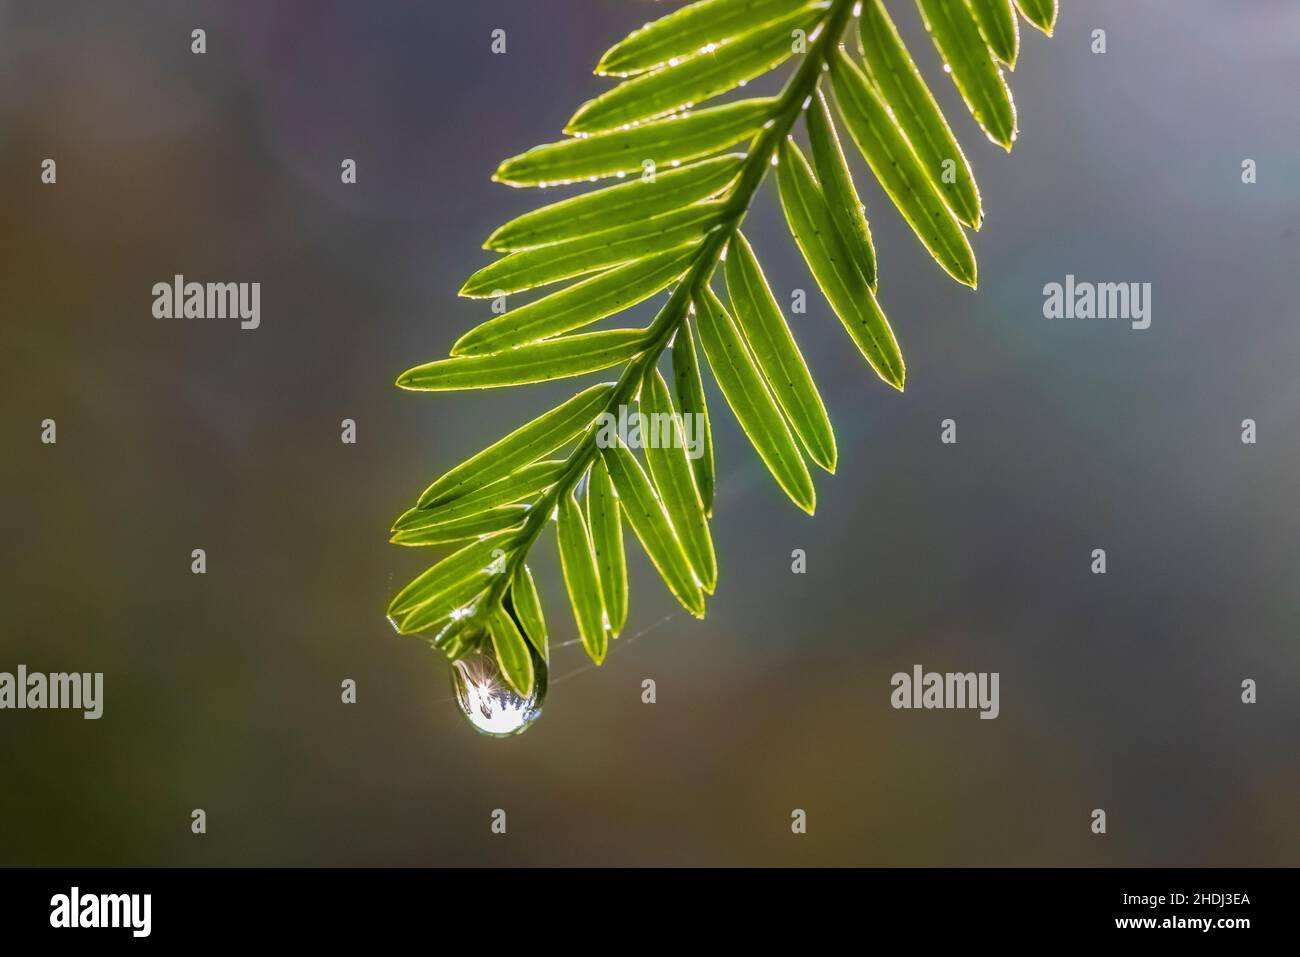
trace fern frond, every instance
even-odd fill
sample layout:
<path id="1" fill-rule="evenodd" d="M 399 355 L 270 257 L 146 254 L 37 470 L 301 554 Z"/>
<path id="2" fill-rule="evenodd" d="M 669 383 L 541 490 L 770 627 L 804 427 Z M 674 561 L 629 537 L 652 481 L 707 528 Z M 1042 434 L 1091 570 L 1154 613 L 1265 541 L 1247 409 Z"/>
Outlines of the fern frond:
<path id="1" fill-rule="evenodd" d="M 476 651 L 493 655 L 505 681 L 524 697 L 545 683 L 550 634 L 526 558 L 546 527 L 553 524 L 576 631 L 591 660 L 601 663 L 629 616 L 624 526 L 630 528 L 678 603 L 701 618 L 719 572 L 709 526 L 716 481 L 701 354 L 734 416 L 779 487 L 810 514 L 817 498 L 808 461 L 832 473 L 838 456 L 830 417 L 753 248 L 739 230 L 759 186 L 773 165 L 789 231 L 835 316 L 880 378 L 901 392 L 906 374 L 902 352 L 876 297 L 881 285 L 870 226 L 845 155 L 836 116 L 892 204 L 939 265 L 958 281 L 974 287 L 977 267 L 965 230 L 979 228 L 984 214 L 970 165 L 881 0 L 699 0 L 633 32 L 603 55 L 595 72 L 623 80 L 579 108 L 564 128 L 569 137 L 505 160 L 492 178 L 519 187 L 627 178 L 522 214 L 491 233 L 483 248 L 502 255 L 466 280 L 461 296 L 496 298 L 564 283 L 465 332 L 446 357 L 419 365 L 397 377 L 400 388 L 427 391 L 503 387 L 621 368 L 616 381 L 589 387 L 441 476 L 393 524 L 392 541 L 411 546 L 463 543 L 395 595 L 387 611 L 399 633 L 421 635 L 454 660 Z M 1014 67 L 1020 51 L 1012 0 L 916 0 L 923 21 L 973 117 L 993 141 L 1009 149 L 1016 136 L 1015 108 L 1000 65 Z M 779 95 L 703 105 L 792 60 L 797 62 Z M 648 327 L 578 331 L 667 291 L 667 298 Z M 1026 20 L 1049 34 L 1057 16 L 1055 0 L 1013 0 Z M 644 462 L 610 423 L 640 416 Z M 859 57 L 842 48 L 857 7 Z M 800 117 L 805 118 L 809 156 L 791 136 Z M 710 286 L 721 264 L 728 304 Z M 671 355 L 671 377 L 658 370 L 663 354 Z"/>

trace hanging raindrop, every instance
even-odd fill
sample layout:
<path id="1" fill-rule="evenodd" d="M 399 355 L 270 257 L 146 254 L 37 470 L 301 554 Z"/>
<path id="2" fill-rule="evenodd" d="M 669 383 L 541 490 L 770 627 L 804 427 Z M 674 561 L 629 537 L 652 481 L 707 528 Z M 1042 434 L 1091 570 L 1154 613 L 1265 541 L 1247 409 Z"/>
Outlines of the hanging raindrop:
<path id="1" fill-rule="evenodd" d="M 520 695 L 509 685 L 499 667 L 495 655 L 490 652 L 475 651 L 452 663 L 451 678 L 453 690 L 460 709 L 474 729 L 486 735 L 501 737 L 522 733 L 540 717 L 547 688 L 547 666 L 536 653 L 532 655 L 535 677 L 532 693 L 526 697 Z"/>

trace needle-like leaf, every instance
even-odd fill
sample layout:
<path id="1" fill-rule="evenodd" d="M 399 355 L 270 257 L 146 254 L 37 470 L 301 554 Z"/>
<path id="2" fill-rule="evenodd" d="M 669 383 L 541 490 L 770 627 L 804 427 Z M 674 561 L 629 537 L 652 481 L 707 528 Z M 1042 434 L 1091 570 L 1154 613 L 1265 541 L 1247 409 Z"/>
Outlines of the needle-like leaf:
<path id="1" fill-rule="evenodd" d="M 617 329 L 590 333 L 583 333 L 534 343 L 514 349 L 481 356 L 458 357 L 435 361 L 410 369 L 398 378 L 397 385 L 405 389 L 429 391 L 443 391 L 476 388 L 491 388 L 545 381 L 584 374 L 616 365 L 634 356 L 643 345 L 644 329 Z"/>
<path id="2" fill-rule="evenodd" d="M 717 221 L 722 206 L 717 203 L 702 203 L 568 241 L 511 253 L 480 269 L 469 278 L 460 291 L 460 295 L 470 297 L 491 297 L 526 290 L 660 252 L 671 250 L 698 242 Z"/>
<path id="3" fill-rule="evenodd" d="M 616 492 L 602 457 L 597 456 L 593 462 L 587 483 L 586 496 L 587 518 L 611 637 L 617 637 L 624 627 L 628 610 L 628 585 L 620 508 Z"/>
<path id="4" fill-rule="evenodd" d="M 982 222 L 981 200 L 969 163 L 885 8 L 883 0 L 864 0 L 860 21 L 860 42 L 866 74 L 890 110 L 891 118 L 905 135 L 916 155 L 924 174 L 960 221 L 977 230 Z"/>
<path id="5" fill-rule="evenodd" d="M 803 510 L 812 515 L 815 508 L 815 494 L 812 481 L 801 455 L 753 358 L 749 353 L 733 321 L 711 290 L 706 287 L 694 301 L 699 330 L 704 352 L 718 385 L 746 435 L 780 487 Z"/>
<path id="6" fill-rule="evenodd" d="M 497 660 L 508 683 L 521 695 L 526 697 L 532 692 L 535 679 L 533 663 L 526 641 L 511 617 L 502 608 L 496 607 L 487 616 L 487 627 Z"/>
<path id="7" fill-rule="evenodd" d="M 1010 150 L 1016 136 L 1016 114 L 1012 97 L 1004 79 L 987 46 L 968 3 L 951 0 L 917 0 L 925 23 L 939 52 L 950 71 L 954 82 L 975 119 L 992 141 Z"/>
<path id="8" fill-rule="evenodd" d="M 544 662 L 549 662 L 548 633 L 539 596 L 530 569 L 524 563 L 516 572 L 512 582 L 510 594 L 512 606 L 516 617 L 525 636 Z"/>
<path id="9" fill-rule="evenodd" d="M 824 197 L 804 157 L 791 139 L 782 148 L 778 170 L 778 180 L 781 203 L 789 226 L 809 268 L 835 313 L 864 356 L 882 379 L 901 391 L 904 385 L 905 369 L 901 353 L 888 322 L 858 270 L 850 261 L 838 236 Z"/>
<path id="10" fill-rule="evenodd" d="M 436 618 L 448 616 L 460 605 L 444 600 L 450 594 L 462 594 L 456 588 L 468 582 L 486 587 L 489 577 L 499 571 L 496 554 L 506 543 L 509 533 L 501 533 L 475 541 L 445 558 L 413 580 L 394 597 L 388 609 L 389 616 L 396 616 L 426 605 L 436 604 L 446 608 Z"/>
<path id="11" fill-rule="evenodd" d="M 613 383 L 602 383 L 584 390 L 554 409 L 521 427 L 443 475 L 423 492 L 418 503 L 421 508 L 454 499 L 511 475 L 516 469 L 534 462 L 570 441 L 587 428 L 606 403 L 614 387 Z"/>
<path id="12" fill-rule="evenodd" d="M 601 132 L 660 116 L 708 100 L 774 68 L 794 54 L 794 30 L 806 35 L 806 29 L 819 17 L 820 7 L 806 4 L 785 16 L 706 53 L 634 77 L 582 105 L 566 126 L 564 133 L 577 134 Z"/>
<path id="13" fill-rule="evenodd" d="M 717 582 L 717 563 L 707 521 L 691 468 L 685 436 L 684 424 L 673 405 L 667 384 L 656 368 L 650 366 L 642 382 L 639 406 L 644 418 L 642 425 L 645 456 L 652 480 L 695 575 L 706 593 L 712 594 Z"/>
<path id="14" fill-rule="evenodd" d="M 1015 0 L 1016 4 L 1024 18 L 1034 26 L 1048 36 L 1052 35 L 1058 12 L 1058 5 L 1057 0 Z"/>
<path id="15" fill-rule="evenodd" d="M 595 70 L 598 75 L 623 76 L 642 72 L 675 59 L 683 59 L 743 35 L 787 14 L 791 8 L 791 0 L 705 0 L 689 5 L 639 28 L 609 50 L 601 59 Z"/>
<path id="16" fill-rule="evenodd" d="M 682 163 L 712 155 L 756 135 L 772 114 L 775 98 L 759 98 L 740 101 L 646 123 L 627 130 L 619 130 L 542 145 L 504 161 L 499 167 L 493 179 L 514 186 L 542 186 L 610 176 L 620 173 L 643 173 L 646 169 L 667 170 L 676 162 Z"/>
<path id="17" fill-rule="evenodd" d="M 805 121 L 808 130 L 813 166 L 841 240 L 873 293 L 877 287 L 877 265 L 875 251 L 863 206 L 852 180 L 826 101 L 819 90 L 808 108 Z"/>
<path id="18" fill-rule="evenodd" d="M 520 250 L 576 238 L 620 226 L 641 222 L 648 218 L 685 207 L 714 195 L 728 186 L 737 176 L 744 158 L 742 154 L 729 154 L 660 172 L 554 203 L 518 217 L 495 230 L 484 244 L 485 249 L 500 251 Z"/>
<path id="19" fill-rule="evenodd" d="M 395 532 L 390 540 L 394 543 L 411 546 L 418 546 L 456 542 L 503 530 L 520 524 L 526 516 L 528 508 L 524 505 L 506 505 L 473 515 L 436 524 Z"/>
<path id="20" fill-rule="evenodd" d="M 893 121 L 890 112 L 868 80 L 847 54 L 842 51 L 832 62 L 832 78 L 837 105 L 852 138 L 891 200 L 938 263 L 958 281 L 973 287 L 977 280 L 975 258 L 963 230 L 925 172 L 906 138 Z"/>
<path id="21" fill-rule="evenodd" d="M 706 515 L 711 515 L 714 491 L 714 456 L 708 412 L 690 319 L 684 319 L 672 345 L 672 365 L 677 403 L 683 414 L 695 416 L 698 423 L 703 454 L 691 460 L 697 486 Z"/>
<path id="22" fill-rule="evenodd" d="M 1010 68 L 1014 69 L 1019 51 L 1019 38 L 1017 22 L 1011 0 L 967 0 L 982 35 L 989 49 L 995 57 Z"/>
<path id="23" fill-rule="evenodd" d="M 748 346 L 775 399 L 812 459 L 826 471 L 834 473 L 837 455 L 833 431 L 822 400 L 752 249 L 742 233 L 738 232 L 729 246 L 725 267 L 726 284 L 733 314 Z"/>
<path id="24" fill-rule="evenodd" d="M 563 575 L 582 643 L 589 656 L 597 665 L 603 661 L 607 651 L 609 638 L 601 588 L 591 538 L 581 509 L 570 492 L 560 498 L 557 520 L 557 535 Z"/>
<path id="25" fill-rule="evenodd" d="M 684 273 L 695 257 L 694 247 L 650 256 L 618 266 L 488 320 L 464 335 L 453 347 L 452 356 L 480 355 L 500 351 L 575 330 L 629 308 L 661 291 Z"/>
<path id="26" fill-rule="evenodd" d="M 676 599 L 693 615 L 702 618 L 705 610 L 704 595 L 669 519 L 639 463 L 622 442 L 618 441 L 601 451 L 618 495 L 621 509 L 652 562 Z"/>
<path id="27" fill-rule="evenodd" d="M 561 460 L 547 460 L 525 465 L 500 480 L 440 504 L 409 509 L 394 521 L 392 532 L 406 532 L 467 518 L 501 506 L 525 501 L 546 489 L 560 477 L 564 464 Z"/>

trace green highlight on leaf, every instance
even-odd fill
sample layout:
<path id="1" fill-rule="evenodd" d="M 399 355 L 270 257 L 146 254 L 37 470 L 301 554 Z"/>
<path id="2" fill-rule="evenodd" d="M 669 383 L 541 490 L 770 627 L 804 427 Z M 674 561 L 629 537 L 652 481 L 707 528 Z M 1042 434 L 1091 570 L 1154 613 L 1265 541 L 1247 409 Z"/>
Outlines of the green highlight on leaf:
<path id="1" fill-rule="evenodd" d="M 703 618 L 705 610 L 705 598 L 700 584 L 696 579 L 670 520 L 640 465 L 621 440 L 600 450 L 618 495 L 621 509 L 655 567 L 678 602 L 694 616 Z"/>
<path id="2" fill-rule="evenodd" d="M 1001 62 L 1014 70 L 1019 50 L 1019 37 L 1017 21 L 1011 0 L 966 0 L 984 39 L 991 53 Z"/>
<path id="3" fill-rule="evenodd" d="M 544 662 L 549 663 L 549 638 L 541 603 L 532 574 L 527 565 L 523 564 L 515 574 L 510 591 L 511 602 L 515 616 L 525 636 Z"/>
<path id="4" fill-rule="evenodd" d="M 696 55 L 708 47 L 721 45 L 786 15 L 792 7 L 792 0 L 705 0 L 684 7 L 636 30 L 609 50 L 601 59 L 595 71 L 599 75 L 624 76 L 642 72 L 676 59 L 682 59 Z"/>
<path id="5" fill-rule="evenodd" d="M 653 365 L 647 371 L 642 383 L 640 395 L 640 410 L 644 417 L 643 430 L 646 462 L 655 488 L 697 579 L 706 593 L 712 594 L 717 582 L 716 558 L 703 505 L 696 487 L 685 439 L 684 424 L 673 405 L 667 384 Z"/>
<path id="6" fill-rule="evenodd" d="M 857 268 L 851 263 L 838 236 L 824 197 L 806 160 L 792 140 L 788 140 L 781 150 L 778 172 L 779 194 L 788 224 L 809 267 L 835 313 L 859 349 L 881 378 L 901 392 L 904 386 L 905 368 L 901 353 L 889 324 Z"/>
<path id="7" fill-rule="evenodd" d="M 710 422 L 700 369 L 690 319 L 684 317 L 672 345 L 672 368 L 677 402 L 682 414 L 695 416 L 701 431 L 700 439 L 704 453 L 691 461 L 696 483 L 706 515 L 711 515 L 715 483 L 715 465 Z"/>
<path id="8" fill-rule="evenodd" d="M 494 652 L 508 683 L 522 696 L 526 697 L 532 692 L 535 679 L 534 669 L 527 643 L 513 620 L 504 610 L 498 607 L 492 610 L 487 616 L 487 626 Z"/>
<path id="9" fill-rule="evenodd" d="M 953 80 L 976 121 L 992 141 L 1010 150 L 1016 136 L 1016 112 L 1009 89 L 983 38 L 973 13 L 967 3 L 948 0 L 917 0 L 923 19 L 937 49 L 950 69 Z"/>
<path id="10" fill-rule="evenodd" d="M 553 484 L 562 474 L 564 463 L 560 460 L 546 460 L 526 465 L 497 481 L 437 504 L 409 509 L 398 518 L 392 528 L 392 532 L 412 531 L 470 517 L 500 506 L 527 501 Z"/>
<path id="11" fill-rule="evenodd" d="M 719 387 L 746 435 L 778 484 L 792 501 L 810 515 L 815 511 L 815 494 L 812 481 L 801 455 L 753 358 L 749 353 L 733 321 L 711 290 L 706 287 L 694 300 L 697 322 L 704 351 Z"/>
<path id="12" fill-rule="evenodd" d="M 576 134 L 602 132 L 663 115 L 708 100 L 774 68 L 792 55 L 794 44 L 792 32 L 797 29 L 805 31 L 818 18 L 819 8 L 805 4 L 788 15 L 720 46 L 715 50 L 631 78 L 581 106 L 565 127 L 564 133 Z"/>
<path id="13" fill-rule="evenodd" d="M 590 333 L 582 333 L 535 343 L 506 351 L 480 356 L 458 357 L 435 361 L 410 369 L 398 378 L 397 385 L 405 389 L 429 391 L 443 391 L 476 388 L 491 388 L 546 381 L 593 372 L 619 364 L 635 355 L 643 345 L 644 329 L 617 329 Z"/>
<path id="14" fill-rule="evenodd" d="M 581 509 L 570 492 L 560 499 L 557 517 L 557 536 L 563 575 L 582 643 L 588 655 L 597 665 L 603 661 L 608 649 L 609 636 L 597 566 L 589 531 Z"/>
<path id="15" fill-rule="evenodd" d="M 424 507 L 452 500 L 510 475 L 517 469 L 533 462 L 567 443 L 586 429 L 607 402 L 614 388 L 614 383 L 604 383 L 590 387 L 559 406 L 516 430 L 448 472 L 427 488 L 419 500 L 419 506 Z"/>
<path id="16" fill-rule="evenodd" d="M 694 260 L 696 250 L 689 248 L 650 256 L 618 266 L 488 320 L 464 335 L 452 348 L 452 356 L 480 355 L 497 352 L 569 332 L 623 311 L 656 294 L 680 278 Z"/>
<path id="17" fill-rule="evenodd" d="M 773 396 L 812 459 L 826 471 L 834 473 L 837 453 L 833 431 L 824 404 L 752 249 L 742 233 L 738 232 L 729 246 L 725 266 L 726 283 L 733 314 L 747 345 Z"/>
<path id="18" fill-rule="evenodd" d="M 515 251 L 573 239 L 621 226 L 639 223 L 651 217 L 676 210 L 714 196 L 735 180 L 744 159 L 743 154 L 727 154 L 688 165 L 655 172 L 653 176 L 600 189 L 546 206 L 516 218 L 495 230 L 484 244 L 486 250 Z"/>
<path id="19" fill-rule="evenodd" d="M 722 207 L 717 203 L 702 203 L 568 241 L 511 253 L 481 269 L 469 278 L 460 291 L 460 295 L 468 297 L 492 297 L 526 290 L 653 254 L 696 243 L 718 219 Z"/>
<path id="20" fill-rule="evenodd" d="M 586 505 L 587 519 L 611 637 L 616 638 L 625 625 L 628 611 L 628 585 L 620 506 L 612 481 L 602 457 L 598 456 L 593 461 L 588 478 L 586 493 Z"/>
<path id="21" fill-rule="evenodd" d="M 863 0 L 859 34 L 865 72 L 883 102 L 890 107 L 891 117 L 913 148 L 923 173 L 959 220 L 977 230 L 982 222 L 981 199 L 969 163 L 885 8 L 883 0 Z"/>
<path id="22" fill-rule="evenodd" d="M 853 140 L 888 196 L 936 261 L 959 282 L 974 287 L 977 281 L 977 271 L 973 252 L 960 225 L 929 178 L 907 139 L 890 117 L 890 112 L 865 76 L 847 54 L 842 51 L 833 61 L 831 76 L 839 111 Z"/>
<path id="23" fill-rule="evenodd" d="M 395 532 L 390 540 L 394 543 L 411 546 L 418 546 L 456 542 L 499 531 L 519 525 L 526 516 L 528 510 L 526 505 L 506 505 L 467 517 Z"/>
<path id="24" fill-rule="evenodd" d="M 1025 20 L 1050 37 L 1053 33 L 1058 13 L 1058 5 L 1057 0 L 1015 0 L 1017 6 Z"/>
<path id="25" fill-rule="evenodd" d="M 826 101 L 819 90 L 808 108 L 805 121 L 808 130 L 814 168 L 842 243 L 872 291 L 877 289 L 877 269 L 876 256 L 863 205 L 854 186 Z"/>
<path id="26" fill-rule="evenodd" d="M 388 610 L 390 616 L 398 616 L 426 606 L 433 606 L 435 620 L 450 615 L 475 594 L 474 588 L 485 588 L 491 575 L 497 571 L 493 567 L 496 552 L 504 547 L 508 532 L 480 539 L 445 558 L 412 581 L 393 598 Z"/>
<path id="27" fill-rule="evenodd" d="M 749 99 L 653 121 L 625 130 L 618 130 L 539 146 L 502 162 L 493 179 L 514 186 L 545 186 L 634 172 L 640 174 L 648 169 L 667 170 L 675 163 L 683 163 L 712 155 L 756 135 L 773 113 L 775 98 Z"/>

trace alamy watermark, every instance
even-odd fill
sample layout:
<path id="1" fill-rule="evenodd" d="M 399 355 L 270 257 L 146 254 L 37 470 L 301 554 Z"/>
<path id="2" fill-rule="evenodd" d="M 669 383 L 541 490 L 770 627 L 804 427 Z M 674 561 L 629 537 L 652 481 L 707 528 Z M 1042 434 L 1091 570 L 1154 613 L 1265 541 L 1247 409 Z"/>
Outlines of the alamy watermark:
<path id="1" fill-rule="evenodd" d="M 16 673 L 0 672 L 0 709 L 29 710 L 62 709 L 83 710 L 83 719 L 98 720 L 103 714 L 103 673 L 52 673 L 28 672 L 25 665 L 19 664 Z"/>
<path id="2" fill-rule="evenodd" d="M 176 274 L 171 282 L 158 282 L 151 287 L 154 298 L 152 313 L 156 319 L 216 319 L 239 318 L 241 329 L 250 330 L 260 326 L 260 282 L 186 282 L 182 274 Z"/>
<path id="3" fill-rule="evenodd" d="M 51 928 L 62 929 L 93 928 L 114 928 L 131 929 L 133 937 L 140 938 L 151 936 L 151 894 L 103 894 L 83 893 L 74 885 L 68 894 L 56 894 L 50 899 L 51 912 L 49 921 Z"/>
<path id="4" fill-rule="evenodd" d="M 1125 282 L 1116 283 L 1112 282 L 1097 283 L 1076 281 L 1074 274 L 1067 274 L 1064 283 L 1050 282 L 1043 287 L 1044 302 L 1042 312 L 1045 319 L 1111 319 L 1129 321 L 1134 330 L 1145 330 L 1151 326 L 1151 283 Z"/>
<path id="5" fill-rule="evenodd" d="M 950 673 L 925 672 L 921 664 L 915 664 L 911 674 L 904 672 L 895 673 L 891 679 L 892 692 L 889 698 L 894 709 L 979 709 L 981 719 L 996 719 L 1000 712 L 999 686 L 1001 674 L 984 672 Z"/>
<path id="6" fill-rule="evenodd" d="M 690 413 L 675 415 L 666 412 L 646 413 L 630 409 L 625 405 L 620 405 L 617 414 L 606 411 L 597 416 L 596 445 L 601 448 L 613 448 L 619 441 L 629 449 L 648 448 L 684 448 L 689 459 L 696 460 L 704 454 L 707 435 L 707 422 L 703 413 Z"/>

